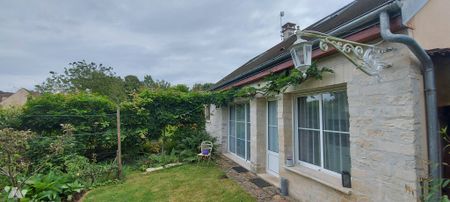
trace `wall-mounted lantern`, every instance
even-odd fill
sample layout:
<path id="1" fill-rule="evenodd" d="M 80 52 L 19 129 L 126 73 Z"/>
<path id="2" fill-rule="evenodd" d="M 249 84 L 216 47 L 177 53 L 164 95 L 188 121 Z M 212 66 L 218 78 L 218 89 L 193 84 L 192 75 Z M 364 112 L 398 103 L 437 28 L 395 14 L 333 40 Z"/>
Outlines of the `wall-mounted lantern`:
<path id="1" fill-rule="evenodd" d="M 312 53 L 312 42 L 304 39 L 302 37 L 314 38 L 319 39 L 319 48 L 324 51 L 328 51 L 329 45 L 331 46 L 343 55 L 358 68 L 369 75 L 378 75 L 380 71 L 384 68 L 392 66 L 381 61 L 381 55 L 393 49 L 391 48 L 379 48 L 377 44 L 365 44 L 351 41 L 335 37 L 319 32 L 306 30 L 302 31 L 298 30 L 296 33 L 297 39 L 290 48 L 291 57 L 296 68 L 305 73 L 305 70 L 311 65 Z"/>

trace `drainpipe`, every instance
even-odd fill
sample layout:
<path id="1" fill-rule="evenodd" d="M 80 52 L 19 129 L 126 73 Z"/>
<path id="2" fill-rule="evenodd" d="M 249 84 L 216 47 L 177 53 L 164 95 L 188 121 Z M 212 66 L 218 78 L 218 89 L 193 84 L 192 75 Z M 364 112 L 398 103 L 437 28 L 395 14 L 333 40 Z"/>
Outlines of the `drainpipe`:
<path id="1" fill-rule="evenodd" d="M 442 178 L 441 167 L 441 149 L 438 118 L 437 111 L 437 100 L 435 82 L 434 66 L 430 57 L 420 45 L 412 38 L 406 35 L 400 34 L 393 34 L 390 30 L 390 21 L 388 13 L 383 11 L 380 15 L 380 30 L 382 38 L 387 41 L 392 42 L 401 43 L 408 46 L 408 47 L 419 60 L 423 66 L 422 68 L 423 74 L 426 104 L 427 134 L 428 149 L 429 171 L 429 176 L 432 180 L 432 183 L 436 183 Z M 439 189 L 435 197 L 436 201 L 441 195 L 441 189 Z"/>

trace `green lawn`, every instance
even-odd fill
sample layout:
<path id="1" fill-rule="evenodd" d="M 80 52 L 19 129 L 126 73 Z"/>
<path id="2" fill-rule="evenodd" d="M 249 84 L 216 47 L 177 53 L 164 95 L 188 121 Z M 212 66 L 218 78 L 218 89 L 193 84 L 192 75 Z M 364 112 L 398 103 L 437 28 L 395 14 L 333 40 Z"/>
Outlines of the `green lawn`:
<path id="1" fill-rule="evenodd" d="M 193 165 L 184 165 L 146 174 L 140 172 L 128 175 L 124 183 L 100 187 L 92 190 L 84 197 L 84 202 L 95 201 L 95 202 L 104 201 L 110 202 L 115 201 L 257 201 L 247 193 L 235 182 L 223 177 L 225 173 L 215 166 L 199 166 Z"/>

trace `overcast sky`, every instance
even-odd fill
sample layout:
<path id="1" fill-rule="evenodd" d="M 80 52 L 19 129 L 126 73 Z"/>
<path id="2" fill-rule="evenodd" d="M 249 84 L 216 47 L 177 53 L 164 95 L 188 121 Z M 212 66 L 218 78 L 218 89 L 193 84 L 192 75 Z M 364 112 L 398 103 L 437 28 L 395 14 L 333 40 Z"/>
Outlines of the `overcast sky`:
<path id="1" fill-rule="evenodd" d="M 284 22 L 290 21 L 298 24 L 303 28 L 311 24 L 347 4 L 350 0 L 235 0 L 201 0 L 127 1 L 121 0 L 113 1 L 91 0 L 55 1 L 41 0 L 0 0 L 0 91 L 14 91 L 22 87 L 32 89 L 49 75 L 49 71 L 61 72 L 70 62 L 84 60 L 111 66 L 121 76 L 132 74 L 142 78 L 148 74 L 157 79 L 163 79 L 173 83 L 183 83 L 191 85 L 198 82 L 215 82 L 258 54 L 280 42 L 279 11 L 285 11 Z"/>

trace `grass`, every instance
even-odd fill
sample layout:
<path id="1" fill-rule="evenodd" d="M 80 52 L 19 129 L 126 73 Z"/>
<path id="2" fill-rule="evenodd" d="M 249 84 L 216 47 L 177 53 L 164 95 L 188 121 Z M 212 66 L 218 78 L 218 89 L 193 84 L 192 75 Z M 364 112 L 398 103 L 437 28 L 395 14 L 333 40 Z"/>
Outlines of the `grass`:
<path id="1" fill-rule="evenodd" d="M 228 201 L 257 201 L 247 193 L 235 182 L 227 178 L 224 178 L 225 174 L 216 166 L 197 166 L 194 164 L 170 168 L 146 174 L 139 172 L 129 174 L 124 182 L 120 184 L 110 185 L 97 188 L 90 191 L 83 199 L 84 202 L 96 201 L 103 201 L 107 202 L 118 201 Z"/>

